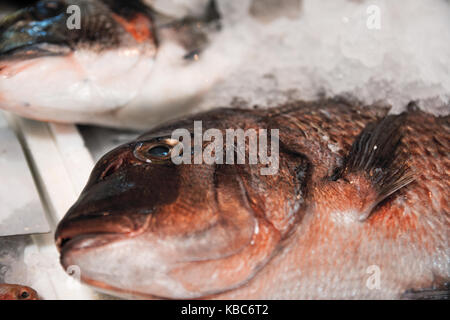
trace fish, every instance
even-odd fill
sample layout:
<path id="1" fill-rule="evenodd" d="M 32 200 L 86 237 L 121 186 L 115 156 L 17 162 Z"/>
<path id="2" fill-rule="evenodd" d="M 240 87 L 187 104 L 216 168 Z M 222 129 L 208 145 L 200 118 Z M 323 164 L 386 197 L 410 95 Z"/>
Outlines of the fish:
<path id="1" fill-rule="evenodd" d="M 84 190 L 57 227 L 55 239 L 63 269 L 76 265 L 81 271 L 81 281 L 100 291 L 123 298 L 140 299 L 419 299 L 429 297 L 448 298 L 448 290 L 444 289 L 450 278 L 450 251 L 448 247 L 450 171 L 450 116 L 438 116 L 422 111 L 412 102 L 402 114 L 389 114 L 389 108 L 381 106 L 366 106 L 354 101 L 335 98 L 312 101 L 297 101 L 269 109 L 220 108 L 165 123 L 104 155 L 95 166 Z M 257 130 L 270 129 L 270 136 L 278 134 L 278 172 L 262 175 L 260 169 L 268 166 L 267 162 L 231 164 L 195 162 L 195 152 L 186 152 L 192 163 L 174 163 L 172 152 L 185 155 L 173 133 L 182 128 L 195 135 L 195 121 L 201 121 L 203 131 L 214 129 L 224 134 L 230 129 Z M 234 141 L 222 149 L 243 150 L 234 147 Z M 249 142 L 244 149 L 249 152 Z"/>
<path id="2" fill-rule="evenodd" d="M 14 284 L 0 284 L 0 300 L 39 300 L 39 297 L 37 292 L 33 289 L 27 286 L 18 285 Z"/>
<path id="3" fill-rule="evenodd" d="M 220 28 L 220 16 L 212 0 L 203 10 L 205 15 L 190 17 L 171 17 L 154 10 L 142 0 L 42 0 L 6 16 L 0 22 L 0 108 L 27 118 L 49 122 L 93 124 L 105 126 L 138 129 L 147 127 L 150 122 L 157 122 L 168 115 L 189 110 L 189 101 L 196 99 L 219 79 L 220 70 L 212 72 L 207 57 L 203 58 L 210 39 Z"/>

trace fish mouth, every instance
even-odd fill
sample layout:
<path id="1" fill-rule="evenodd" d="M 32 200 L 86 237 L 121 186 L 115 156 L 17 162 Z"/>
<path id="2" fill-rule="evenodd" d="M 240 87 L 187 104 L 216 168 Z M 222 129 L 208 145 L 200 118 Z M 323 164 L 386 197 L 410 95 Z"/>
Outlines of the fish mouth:
<path id="1" fill-rule="evenodd" d="M 44 42 L 39 42 L 38 40 L 35 42 L 19 43 L 15 43 L 14 46 L 10 47 L 6 45 L 0 45 L 0 59 L 7 60 L 31 59 L 35 58 L 44 57 L 49 57 L 64 56 L 70 54 L 71 48 L 62 44 L 55 44 Z"/>
<path id="2" fill-rule="evenodd" d="M 80 273 L 80 280 L 90 286 L 102 292 L 125 298 L 154 299 L 199 299 L 230 290 L 239 284 L 234 281 L 225 280 L 225 284 L 216 286 L 210 290 L 202 287 L 197 289 L 194 278 L 209 283 L 210 276 L 204 276 L 202 272 L 211 273 L 224 261 L 233 260 L 250 247 L 249 242 L 242 243 L 242 247 L 231 254 L 220 257 L 215 256 L 205 260 L 199 260 L 192 257 L 189 251 L 181 250 L 183 241 L 193 241 L 193 239 L 162 238 L 155 234 L 147 232 L 147 222 L 139 228 L 127 224 L 127 219 L 118 218 L 113 222 L 105 223 L 101 218 L 89 219 L 84 218 L 77 221 L 62 222 L 58 227 L 55 237 L 57 247 L 60 253 L 60 261 L 63 267 L 68 273 L 75 267 Z M 254 272 L 243 277 L 244 278 L 252 277 Z M 244 280 L 239 276 L 240 282 Z"/>
<path id="3" fill-rule="evenodd" d="M 104 232 L 71 235 L 69 231 L 68 233 L 63 233 L 56 239 L 56 243 L 58 250 L 60 253 L 60 263 L 66 272 L 70 273 L 71 268 L 75 266 L 80 270 L 80 280 L 87 285 L 96 289 L 97 290 L 106 294 L 117 296 L 124 298 L 155 299 L 161 300 L 166 298 L 150 294 L 146 294 L 142 292 L 134 291 L 130 289 L 124 289 L 120 286 L 115 286 L 110 284 L 111 281 L 99 280 L 88 272 L 84 272 L 84 268 L 82 269 L 79 262 L 80 255 L 91 250 L 99 249 L 112 243 L 126 239 L 128 235 L 120 233 Z"/>
<path id="4" fill-rule="evenodd" d="M 90 218 L 83 218 L 76 220 L 69 220 L 63 221 L 59 224 L 55 234 L 55 240 L 58 250 L 63 257 L 68 252 L 74 250 L 87 250 L 91 248 L 95 248 L 123 238 L 137 235 L 139 232 L 139 228 L 126 216 L 109 217 L 108 221 L 105 222 L 103 217 L 108 213 L 99 213 L 96 217 Z"/>
<path id="5" fill-rule="evenodd" d="M 101 247 L 109 245 L 114 242 L 124 240 L 127 236 L 126 234 L 109 232 L 86 233 L 82 233 L 71 235 L 72 231 L 60 233 L 55 242 L 60 253 L 60 262 L 63 268 L 70 274 L 71 268 L 75 266 L 80 272 L 80 280 L 84 283 L 106 294 L 114 295 L 126 298 L 164 299 L 164 298 L 151 295 L 146 295 L 140 292 L 134 292 L 110 285 L 107 281 L 103 281 L 97 280 L 90 276 L 85 274 L 84 269 L 81 269 L 79 261 L 79 256 L 90 250 L 100 249 Z"/>
<path id="6" fill-rule="evenodd" d="M 97 248 L 101 246 L 112 242 L 113 241 L 119 240 L 125 237 L 125 234 L 115 233 L 90 233 L 84 234 L 76 235 L 72 237 L 64 236 L 59 237 L 56 241 L 57 248 L 63 257 L 70 251 L 83 250 L 87 250 L 93 248 Z M 66 268 L 69 266 L 65 265 L 63 266 Z"/>
<path id="7" fill-rule="evenodd" d="M 55 243 L 60 255 L 60 262 L 63 268 L 70 274 L 71 267 L 76 267 L 80 272 L 80 280 L 93 287 L 108 294 L 122 295 L 124 298 L 131 297 L 138 297 L 143 296 L 138 293 L 131 295 L 129 290 L 123 290 L 119 287 L 110 286 L 107 281 L 100 281 L 91 276 L 91 272 L 86 272 L 86 267 L 82 257 L 93 251 L 98 250 L 102 251 L 104 247 L 107 247 L 116 242 L 128 239 L 138 234 L 128 225 L 126 219 L 119 223 L 119 219 L 113 223 L 105 225 L 98 221 L 99 217 L 94 219 L 81 219 L 77 221 L 62 222 L 58 227 L 55 234 Z M 147 299 L 156 298 L 148 295 Z"/>

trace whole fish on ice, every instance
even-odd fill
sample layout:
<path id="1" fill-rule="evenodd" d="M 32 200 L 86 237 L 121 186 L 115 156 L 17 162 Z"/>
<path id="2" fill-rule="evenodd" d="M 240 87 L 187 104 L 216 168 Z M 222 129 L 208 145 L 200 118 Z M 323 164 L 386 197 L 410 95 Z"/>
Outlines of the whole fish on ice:
<path id="1" fill-rule="evenodd" d="M 321 100 L 316 102 L 299 102 L 268 110 L 218 109 L 162 125 L 106 154 L 97 164 L 81 196 L 57 227 L 56 240 L 64 269 L 74 264 L 80 267 L 82 281 L 99 289 L 123 297 L 160 298 L 304 299 L 351 299 L 448 298 L 448 284 L 450 277 L 450 255 L 448 237 L 450 223 L 448 191 L 450 187 L 450 116 L 438 117 L 418 110 L 411 105 L 402 115 L 387 115 L 387 109 L 374 107 L 369 108 L 338 100 Z M 201 120 L 205 130 L 214 128 L 224 133 L 228 129 L 279 129 L 279 171 L 273 175 L 261 175 L 259 170 L 268 164 L 173 164 L 170 154 L 180 142 L 172 140 L 171 132 L 183 127 L 193 134 L 193 120 Z"/>
<path id="2" fill-rule="evenodd" d="M 213 2 L 205 4 L 202 17 L 173 18 L 156 12 L 140 0 L 43 0 L 3 18 L 0 22 L 0 108 L 37 120 L 76 123 L 90 123 L 120 127 L 143 128 L 177 112 L 188 112 L 190 100 L 195 100 L 223 75 L 221 67 L 212 71 L 208 64 L 208 58 L 197 59 L 208 43 L 208 39 L 219 26 L 218 22 L 219 17 Z M 220 64 L 220 60 L 214 58 L 215 63 Z"/>

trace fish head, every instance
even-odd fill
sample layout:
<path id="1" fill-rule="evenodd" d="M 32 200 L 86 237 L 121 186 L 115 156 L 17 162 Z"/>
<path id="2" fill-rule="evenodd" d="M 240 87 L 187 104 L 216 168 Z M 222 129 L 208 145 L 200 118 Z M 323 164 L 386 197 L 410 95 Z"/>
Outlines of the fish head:
<path id="1" fill-rule="evenodd" d="M 6 284 L 0 284 L 0 300 L 39 300 L 39 296 L 35 290 L 29 287 L 20 285 Z"/>
<path id="2" fill-rule="evenodd" d="M 43 0 L 9 15 L 0 21 L 0 107 L 33 119 L 60 121 L 70 119 L 74 122 L 81 121 L 80 115 L 91 117 L 103 113 L 106 117 L 134 98 L 138 93 L 140 86 L 151 71 L 156 55 L 156 38 L 153 31 L 152 21 L 148 8 L 139 1 L 131 1 L 125 7 L 124 2 L 79 0 Z"/>
<path id="3" fill-rule="evenodd" d="M 181 141 L 173 138 L 171 132 L 178 128 L 186 128 L 190 133 L 194 133 L 193 122 L 189 119 L 167 125 L 153 130 L 134 141 L 119 147 L 106 155 L 97 163 L 87 184 L 79 199 L 69 211 L 59 225 L 56 234 L 56 242 L 61 254 L 61 263 L 66 270 L 71 266 L 77 266 L 81 272 L 81 280 L 100 289 L 120 296 L 172 298 L 202 298 L 238 288 L 254 277 L 282 246 L 299 218 L 298 214 L 302 201 L 302 183 L 292 178 L 296 171 L 305 166 L 305 161 L 301 156 L 280 155 L 280 171 L 275 175 L 260 175 L 260 165 L 242 164 L 238 165 L 194 163 L 195 152 L 191 164 L 175 164 L 170 154 Z M 246 115 L 246 111 L 220 110 L 204 117 L 202 122 L 204 129 L 215 128 L 222 132 L 238 125 L 237 118 Z M 250 125 L 255 125 L 252 119 L 247 119 Z M 273 192 L 266 193 L 271 186 Z"/>
<path id="4" fill-rule="evenodd" d="M 68 17 L 65 10 L 67 7 L 65 1 L 39 1 L 34 6 L 22 9 L 4 18 L 1 24 L 1 40 L 0 51 L 2 55 L 2 59 L 10 59 L 22 57 L 26 59 L 30 59 L 41 56 L 56 55 L 63 55 L 70 51 L 68 28 L 64 28 Z"/>

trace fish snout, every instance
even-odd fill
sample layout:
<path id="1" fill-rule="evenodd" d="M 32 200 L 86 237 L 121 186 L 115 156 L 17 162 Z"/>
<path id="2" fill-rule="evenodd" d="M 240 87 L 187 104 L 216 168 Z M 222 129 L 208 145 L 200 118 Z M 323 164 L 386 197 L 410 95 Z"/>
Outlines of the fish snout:
<path id="1" fill-rule="evenodd" d="M 55 238 L 58 249 L 62 254 L 73 249 L 79 249 L 99 246 L 104 242 L 104 238 L 108 238 L 110 240 L 114 238 L 119 238 L 131 233 L 138 231 L 140 227 L 138 223 L 125 216 L 107 216 L 110 215 L 106 212 L 97 216 L 99 217 L 88 218 L 81 216 L 65 219 L 59 224 L 55 234 Z"/>
<path id="2" fill-rule="evenodd" d="M 158 211 L 158 207 L 173 201 L 177 196 L 176 176 L 163 186 L 156 184 L 154 180 L 162 180 L 164 176 L 170 174 L 170 168 L 161 169 L 153 172 L 142 167 L 129 150 L 133 149 L 134 143 L 120 147 L 104 156 L 95 167 L 87 184 L 76 203 L 71 207 L 58 227 L 57 238 L 66 238 L 62 234 L 71 237 L 73 233 L 135 233 L 142 229 L 149 218 Z"/>

